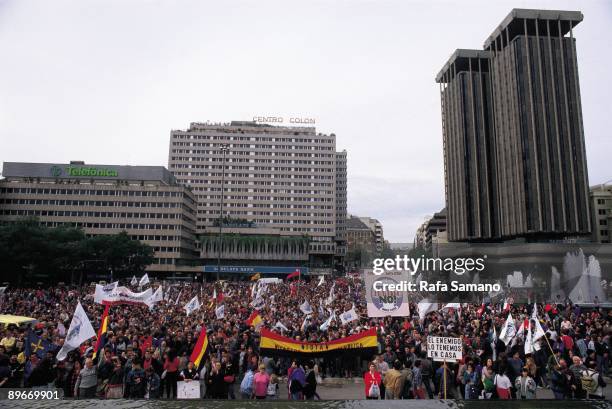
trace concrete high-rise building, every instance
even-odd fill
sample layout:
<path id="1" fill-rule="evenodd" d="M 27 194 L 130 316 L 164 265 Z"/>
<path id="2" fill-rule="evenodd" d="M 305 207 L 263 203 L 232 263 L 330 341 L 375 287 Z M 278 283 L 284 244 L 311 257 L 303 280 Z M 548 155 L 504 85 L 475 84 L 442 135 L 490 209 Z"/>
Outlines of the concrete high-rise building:
<path id="1" fill-rule="evenodd" d="M 154 253 L 154 263 L 146 268 L 148 272 L 160 277 L 178 273 L 193 273 L 199 271 L 194 265 L 198 259 L 195 243 L 196 202 L 194 194 L 187 188 L 179 184 L 166 168 L 159 166 L 134 166 L 92 165 L 77 161 L 67 164 L 4 162 L 0 184 L 0 223 L 10 223 L 29 217 L 36 217 L 43 226 L 58 227 L 64 225 L 79 227 L 89 236 L 115 234 L 125 231 L 129 236 L 153 247 Z"/>
<path id="2" fill-rule="evenodd" d="M 474 50 L 456 50 L 437 77 L 437 81 L 441 84 L 445 186 L 450 240 L 490 239 L 499 237 L 499 224 L 497 190 L 497 181 L 495 176 L 496 162 L 493 122 L 493 107 L 491 97 L 490 52 Z"/>
<path id="3" fill-rule="evenodd" d="M 252 238 L 248 244 L 222 242 L 221 255 L 223 265 L 249 265 L 273 262 L 277 265 L 310 267 L 311 272 L 331 272 L 336 254 L 336 240 L 342 238 L 342 230 L 337 230 L 337 220 L 346 209 L 346 152 L 336 152 L 336 139 L 334 134 L 317 133 L 315 127 L 298 127 L 276 126 L 246 121 L 234 121 L 225 124 L 192 123 L 188 130 L 172 130 L 170 140 L 169 169 L 181 183 L 191 187 L 197 197 L 198 206 L 197 231 L 203 238 L 201 256 L 205 264 L 217 264 L 218 252 L 216 237 L 219 233 L 220 213 L 225 217 L 220 233 Z M 309 241 L 305 254 L 301 244 L 294 246 L 293 238 L 305 238 Z"/>
<path id="4" fill-rule="evenodd" d="M 336 153 L 336 242 L 337 246 L 336 251 L 336 263 L 341 264 L 345 255 L 347 250 L 346 239 L 347 202 L 347 154 L 346 150 Z"/>
<path id="5" fill-rule="evenodd" d="M 590 195 L 592 210 L 592 238 L 595 243 L 612 243 L 612 185 L 600 184 L 601 185 L 592 186 L 590 190 Z"/>
<path id="6" fill-rule="evenodd" d="M 582 13 L 573 11 L 531 10 L 513 9 L 484 43 L 484 50 L 457 50 L 435 79 L 441 86 L 446 193 L 449 241 L 478 241 L 520 238 L 538 241 L 588 238 L 591 231 L 590 209 L 588 199 L 588 180 L 575 42 L 572 29 L 584 19 Z"/>

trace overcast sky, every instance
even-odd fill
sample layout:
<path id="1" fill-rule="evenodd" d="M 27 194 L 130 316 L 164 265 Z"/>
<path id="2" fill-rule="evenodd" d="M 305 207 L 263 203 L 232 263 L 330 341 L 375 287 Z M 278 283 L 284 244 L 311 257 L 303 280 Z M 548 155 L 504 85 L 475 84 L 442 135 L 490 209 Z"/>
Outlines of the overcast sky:
<path id="1" fill-rule="evenodd" d="M 167 166 L 170 129 L 187 129 L 190 122 L 248 120 L 255 115 L 306 116 L 316 118 L 318 131 L 337 134 L 337 148 L 348 150 L 348 209 L 354 214 L 378 218 L 383 224 L 386 238 L 393 242 L 411 242 L 421 221 L 444 206 L 442 146 L 439 89 L 433 78 L 456 48 L 482 48 L 484 41 L 512 8 L 537 8 L 581 10 L 585 19 L 575 30 L 577 45 L 590 185 L 612 180 L 610 119 L 612 112 L 610 93 L 612 1 L 596 1 L 405 1 L 152 1 L 106 0 L 102 1 L 0 0 L 0 161 L 59 162 L 82 159 L 88 163 Z"/>

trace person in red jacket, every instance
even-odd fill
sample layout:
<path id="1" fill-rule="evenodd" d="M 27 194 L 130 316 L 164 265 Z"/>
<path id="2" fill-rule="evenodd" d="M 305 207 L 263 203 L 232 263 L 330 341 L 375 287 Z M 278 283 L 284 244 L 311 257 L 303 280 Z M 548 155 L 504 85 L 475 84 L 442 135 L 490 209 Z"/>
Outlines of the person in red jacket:
<path id="1" fill-rule="evenodd" d="M 373 361 L 369 366 L 369 371 L 364 374 L 364 378 L 365 392 L 366 399 L 379 399 L 380 397 L 381 374 L 376 370 L 376 365 Z M 373 384 L 376 384 L 378 393 L 371 393 Z"/>

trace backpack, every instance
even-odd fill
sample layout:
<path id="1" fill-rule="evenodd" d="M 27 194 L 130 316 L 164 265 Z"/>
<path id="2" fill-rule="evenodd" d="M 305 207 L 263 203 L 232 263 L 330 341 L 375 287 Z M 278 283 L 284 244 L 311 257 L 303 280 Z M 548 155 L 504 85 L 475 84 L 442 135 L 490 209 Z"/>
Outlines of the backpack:
<path id="1" fill-rule="evenodd" d="M 586 391 L 586 392 L 590 394 L 594 394 L 597 390 L 598 386 L 598 384 L 592 376 L 596 373 L 595 372 L 587 370 L 582 372 L 581 381 L 582 389 Z"/>
<path id="2" fill-rule="evenodd" d="M 486 377 L 485 377 L 483 381 L 483 385 L 485 392 L 492 392 L 496 389 L 495 388 L 494 382 L 490 379 Z"/>
<path id="3" fill-rule="evenodd" d="M 247 371 L 240 385 L 240 392 L 246 394 L 251 394 L 252 392 L 252 387 L 253 383 L 254 375 L 253 371 L 248 370 L 250 371 Z"/>

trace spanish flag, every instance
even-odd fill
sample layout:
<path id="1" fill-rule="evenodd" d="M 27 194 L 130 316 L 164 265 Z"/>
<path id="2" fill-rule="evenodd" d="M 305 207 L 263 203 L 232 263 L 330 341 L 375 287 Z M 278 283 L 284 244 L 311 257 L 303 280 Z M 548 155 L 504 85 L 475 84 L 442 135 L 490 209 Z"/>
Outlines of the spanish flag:
<path id="1" fill-rule="evenodd" d="M 355 356 L 370 357 L 377 352 L 378 342 L 376 328 L 372 328 L 350 336 L 329 341 L 316 343 L 298 341 L 281 335 L 262 327 L 259 346 L 261 354 L 265 356 L 289 356 L 293 359 L 297 357 L 306 358 L 329 356 L 341 357 L 346 356 Z"/>
<path id="2" fill-rule="evenodd" d="M 94 351 L 93 357 L 94 359 L 102 346 L 103 348 L 103 338 L 106 338 L 105 335 L 108 330 L 109 317 L 108 317 L 110 305 L 106 304 L 101 321 L 101 324 L 97 335 L 97 339 Z"/>
<path id="3" fill-rule="evenodd" d="M 250 281 L 256 281 L 260 279 L 261 278 L 261 274 L 259 273 L 258 273 L 254 274 L 254 275 L 250 277 Z"/>
<path id="4" fill-rule="evenodd" d="M 190 358 L 190 362 L 194 362 L 195 368 L 198 368 L 203 358 L 205 353 L 208 346 L 208 342 L 206 328 L 203 324 L 202 329 Z"/>
<path id="5" fill-rule="evenodd" d="M 259 326 L 263 325 L 263 321 L 258 311 L 256 309 L 249 317 L 246 321 L 247 326 L 252 326 L 256 328 L 261 327 Z"/>

